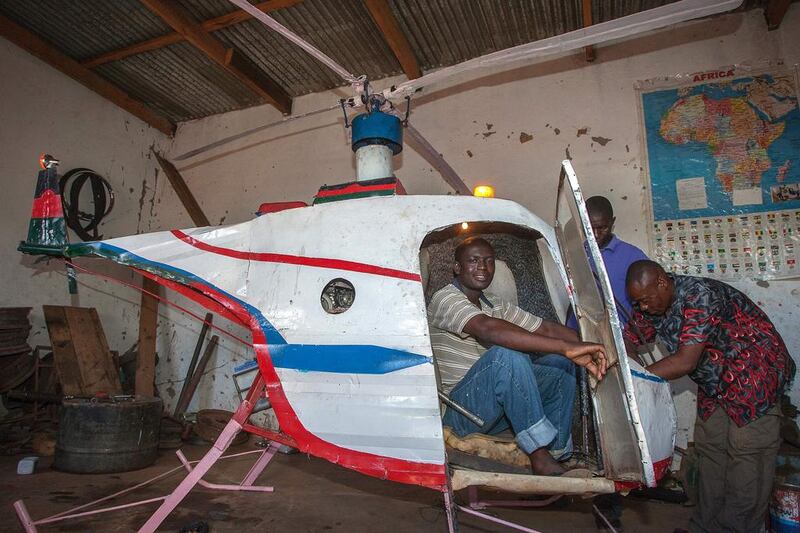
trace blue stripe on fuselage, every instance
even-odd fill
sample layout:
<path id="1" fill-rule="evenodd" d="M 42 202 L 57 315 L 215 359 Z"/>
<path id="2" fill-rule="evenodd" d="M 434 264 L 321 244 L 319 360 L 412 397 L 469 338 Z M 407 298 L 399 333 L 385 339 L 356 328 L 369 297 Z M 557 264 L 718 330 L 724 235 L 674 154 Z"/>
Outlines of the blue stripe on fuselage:
<path id="1" fill-rule="evenodd" d="M 432 358 L 405 351 L 371 345 L 317 345 L 286 344 L 269 347 L 271 358 L 275 367 L 308 371 L 357 374 L 384 374 L 427 363 L 432 363 Z"/>

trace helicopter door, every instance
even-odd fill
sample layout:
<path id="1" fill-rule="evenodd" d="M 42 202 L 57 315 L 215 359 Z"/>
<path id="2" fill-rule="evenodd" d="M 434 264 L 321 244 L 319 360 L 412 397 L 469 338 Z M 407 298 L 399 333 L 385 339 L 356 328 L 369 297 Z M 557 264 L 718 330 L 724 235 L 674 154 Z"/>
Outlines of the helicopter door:
<path id="1" fill-rule="evenodd" d="M 570 285 L 571 300 L 580 326 L 581 336 L 584 341 L 602 343 L 605 347 L 610 369 L 599 384 L 592 378 L 592 398 L 604 469 L 606 477 L 616 480 L 636 481 L 651 484 L 654 479 L 654 471 L 634 392 L 632 376 L 626 355 L 619 357 L 625 350 L 621 327 L 615 307 L 610 282 L 591 228 L 582 193 L 570 162 L 564 160 L 559 182 L 555 227 L 561 255 Z M 590 268 L 589 256 L 596 267 L 595 272 Z"/>

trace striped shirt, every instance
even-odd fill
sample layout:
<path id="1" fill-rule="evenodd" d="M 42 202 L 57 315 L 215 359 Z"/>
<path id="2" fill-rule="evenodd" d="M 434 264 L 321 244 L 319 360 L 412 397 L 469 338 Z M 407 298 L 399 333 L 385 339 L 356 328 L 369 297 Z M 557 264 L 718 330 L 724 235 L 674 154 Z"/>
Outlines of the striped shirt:
<path id="1" fill-rule="evenodd" d="M 470 302 L 464 293 L 454 284 L 449 284 L 434 294 L 428 307 L 428 320 L 430 327 L 431 343 L 443 389 L 447 394 L 460 381 L 473 365 L 488 348 L 462 330 L 469 320 L 481 314 L 505 320 L 532 332 L 538 329 L 542 322 L 541 318 L 527 312 L 515 305 L 487 292 L 482 293 L 479 307 Z"/>

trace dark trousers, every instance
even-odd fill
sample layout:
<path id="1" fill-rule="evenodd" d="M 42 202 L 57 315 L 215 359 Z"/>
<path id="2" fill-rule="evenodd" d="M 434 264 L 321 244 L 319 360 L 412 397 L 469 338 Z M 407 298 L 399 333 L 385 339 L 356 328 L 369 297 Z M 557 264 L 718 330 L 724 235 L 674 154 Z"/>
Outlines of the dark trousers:
<path id="1" fill-rule="evenodd" d="M 699 480 L 697 506 L 690 523 L 690 532 L 716 533 L 721 532 L 751 533 L 762 531 L 773 485 L 776 455 L 780 444 L 779 427 L 780 407 L 774 406 L 768 413 L 743 427 L 738 427 L 720 407 L 704 422 L 698 417 L 695 428 L 695 446 L 697 455 Z"/>

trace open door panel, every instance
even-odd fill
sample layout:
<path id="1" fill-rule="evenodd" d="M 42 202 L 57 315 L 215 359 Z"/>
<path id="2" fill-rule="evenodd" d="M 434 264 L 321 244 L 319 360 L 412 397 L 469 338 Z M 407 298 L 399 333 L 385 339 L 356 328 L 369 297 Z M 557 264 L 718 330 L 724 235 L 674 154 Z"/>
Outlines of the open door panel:
<path id="1" fill-rule="evenodd" d="M 562 165 L 559 183 L 555 225 L 560 251 L 570 285 L 570 295 L 584 341 L 602 343 L 605 347 L 610 366 L 606 377 L 599 383 L 592 381 L 592 397 L 605 474 L 610 479 L 654 484 L 655 476 L 646 436 L 642 425 L 635 395 L 631 371 L 625 351 L 621 328 L 615 307 L 610 284 L 597 244 L 592 233 L 582 194 L 570 162 L 565 160 Z"/>

